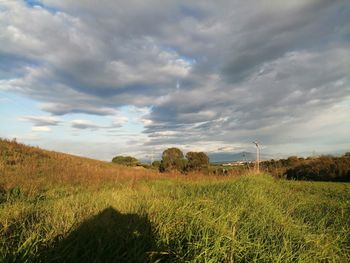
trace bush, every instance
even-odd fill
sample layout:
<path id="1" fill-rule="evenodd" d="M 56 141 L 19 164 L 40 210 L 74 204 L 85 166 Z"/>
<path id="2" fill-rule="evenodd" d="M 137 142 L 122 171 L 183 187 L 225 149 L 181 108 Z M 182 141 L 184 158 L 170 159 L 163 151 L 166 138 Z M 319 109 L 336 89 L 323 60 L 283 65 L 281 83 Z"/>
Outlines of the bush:
<path id="1" fill-rule="evenodd" d="M 161 165 L 161 161 L 157 160 L 155 161 L 153 161 L 151 165 L 153 168 L 158 169 L 159 169 L 160 165 Z"/>
<path id="2" fill-rule="evenodd" d="M 140 164 L 138 160 L 136 158 L 129 156 L 117 156 L 113 158 L 112 161 L 114 163 L 126 166 L 136 166 Z"/>

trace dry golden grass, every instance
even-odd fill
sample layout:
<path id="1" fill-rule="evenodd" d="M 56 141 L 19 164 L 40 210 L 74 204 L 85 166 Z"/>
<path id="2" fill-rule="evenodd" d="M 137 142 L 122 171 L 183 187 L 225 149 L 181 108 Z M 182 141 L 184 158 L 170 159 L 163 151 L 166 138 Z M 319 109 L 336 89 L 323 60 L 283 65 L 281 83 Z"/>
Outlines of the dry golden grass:
<path id="1" fill-rule="evenodd" d="M 207 176 L 200 172 L 193 172 L 185 174 L 175 172 L 165 173 L 160 173 L 154 169 L 147 169 L 143 167 L 128 167 L 108 162 L 91 159 L 58 152 L 44 150 L 37 147 L 33 147 L 22 144 L 15 141 L 0 139 L 0 192 L 9 193 L 13 191 L 19 192 L 28 198 L 35 198 L 49 191 L 61 191 L 75 193 L 86 189 L 95 190 L 102 189 L 107 186 L 114 187 L 118 185 L 123 187 L 127 187 L 134 190 L 138 190 L 141 182 L 155 179 L 170 180 L 176 183 L 186 182 L 195 184 L 199 182 L 206 183 L 227 180 L 235 176 L 235 174 L 230 174 L 230 176 L 217 176 L 213 175 Z"/>
<path id="2" fill-rule="evenodd" d="M 157 171 L 140 167 L 125 167 L 112 163 L 85 158 L 57 152 L 43 150 L 36 147 L 32 147 L 13 141 L 0 139 L 0 186 L 6 190 L 15 187 L 20 187 L 22 191 L 29 193 L 33 191 L 36 192 L 43 188 L 49 188 L 52 186 L 64 185 L 90 187 L 96 187 L 110 183 L 124 183 L 130 180 L 130 184 L 135 184 L 138 179 L 145 178 L 151 178 L 160 176 Z"/>
<path id="3" fill-rule="evenodd" d="M 177 172 L 161 173 L 154 169 L 146 169 L 142 167 L 127 167 L 108 162 L 91 159 L 53 151 L 49 151 L 38 148 L 25 145 L 12 140 L 0 139 L 0 186 L 6 190 L 16 187 L 20 187 L 22 191 L 30 192 L 32 191 L 36 192 L 41 189 L 48 189 L 54 186 L 71 186 L 96 187 L 111 183 L 125 183 L 129 182 L 132 187 L 141 179 L 163 178 L 166 179 L 196 182 L 202 180 L 206 182 L 226 180 L 229 176 L 204 176 L 202 172 L 190 172 L 185 175 Z"/>

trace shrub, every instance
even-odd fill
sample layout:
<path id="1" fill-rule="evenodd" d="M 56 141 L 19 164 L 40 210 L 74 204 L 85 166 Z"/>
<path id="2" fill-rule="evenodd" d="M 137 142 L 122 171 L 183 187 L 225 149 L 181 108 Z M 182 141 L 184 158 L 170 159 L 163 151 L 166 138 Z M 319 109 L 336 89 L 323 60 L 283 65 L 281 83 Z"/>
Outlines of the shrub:
<path id="1" fill-rule="evenodd" d="M 151 165 L 153 168 L 159 169 L 160 165 L 161 165 L 161 161 L 157 160 L 155 161 L 153 161 Z"/>
<path id="2" fill-rule="evenodd" d="M 138 160 L 136 158 L 129 156 L 117 156 L 113 158 L 112 161 L 114 163 L 126 166 L 136 166 L 140 164 Z"/>

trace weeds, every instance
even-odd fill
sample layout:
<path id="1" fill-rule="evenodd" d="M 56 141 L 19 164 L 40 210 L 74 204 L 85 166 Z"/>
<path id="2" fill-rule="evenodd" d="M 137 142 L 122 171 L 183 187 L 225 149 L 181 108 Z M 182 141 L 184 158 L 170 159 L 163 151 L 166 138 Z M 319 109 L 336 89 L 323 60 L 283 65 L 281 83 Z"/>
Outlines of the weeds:
<path id="1" fill-rule="evenodd" d="M 39 150 L 20 145 L 14 146 L 5 141 L 0 144 L 10 144 L 11 150 L 19 152 L 14 159 L 15 165 L 5 164 L 0 178 L 5 200 L 0 205 L 0 262 L 296 262 L 348 262 L 350 257 L 350 185 L 345 183 L 319 183 L 277 180 L 267 175 L 250 175 L 238 177 L 213 177 L 194 175 L 159 175 L 154 172 L 121 167 L 102 162 L 50 152 L 34 153 Z M 46 172 L 38 177 L 35 169 L 41 169 Z M 35 163 L 35 159 L 43 157 L 45 161 Z M 25 167 L 34 167 L 25 173 Z"/>

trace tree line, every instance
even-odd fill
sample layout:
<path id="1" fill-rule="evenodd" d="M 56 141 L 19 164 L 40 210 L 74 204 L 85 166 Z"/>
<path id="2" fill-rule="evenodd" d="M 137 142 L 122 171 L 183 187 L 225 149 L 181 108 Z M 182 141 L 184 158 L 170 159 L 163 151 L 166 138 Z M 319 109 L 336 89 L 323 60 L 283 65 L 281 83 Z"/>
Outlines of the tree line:
<path id="1" fill-rule="evenodd" d="M 184 155 L 182 151 L 177 148 L 173 147 L 165 150 L 162 154 L 162 159 L 159 161 L 154 161 L 151 166 L 152 167 L 157 169 L 161 172 L 170 172 L 175 171 L 183 173 L 195 171 L 200 171 L 208 168 L 209 164 L 209 158 L 206 153 L 202 152 L 189 152 Z M 117 156 L 112 159 L 112 162 L 122 165 L 129 166 L 136 166 L 140 165 L 145 166 L 140 163 L 136 158 L 129 156 Z"/>
<path id="2" fill-rule="evenodd" d="M 268 172 L 273 175 L 277 177 L 284 177 L 288 179 L 299 180 L 328 181 L 350 181 L 350 152 L 349 152 L 340 157 L 328 156 L 324 156 L 303 158 L 295 156 L 288 157 L 287 159 L 265 161 L 261 163 L 263 168 Z"/>
<path id="3" fill-rule="evenodd" d="M 350 151 L 341 157 L 325 156 L 304 158 L 296 156 L 291 156 L 285 159 L 263 161 L 260 163 L 262 171 L 266 172 L 275 177 L 296 180 L 331 181 L 350 181 Z M 209 158 L 205 152 L 187 152 L 185 156 L 180 149 L 173 147 L 165 150 L 162 154 L 161 160 L 154 161 L 151 165 L 141 164 L 136 158 L 129 156 L 115 156 L 111 162 L 127 166 L 142 166 L 159 170 L 161 172 L 175 172 L 185 173 L 197 171 L 204 174 L 221 175 L 242 175 L 253 169 L 248 162 L 247 165 L 228 168 L 217 165 L 210 165 Z"/>

